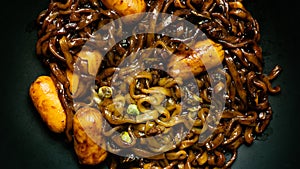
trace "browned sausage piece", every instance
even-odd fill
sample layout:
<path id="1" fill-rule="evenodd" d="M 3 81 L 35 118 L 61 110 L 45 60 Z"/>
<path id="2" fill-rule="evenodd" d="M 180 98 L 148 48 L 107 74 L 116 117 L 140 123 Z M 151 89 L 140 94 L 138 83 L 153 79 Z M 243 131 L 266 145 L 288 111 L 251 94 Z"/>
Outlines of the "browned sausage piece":
<path id="1" fill-rule="evenodd" d="M 97 109 L 89 107 L 83 107 L 78 110 L 75 115 L 73 121 L 74 144 L 74 148 L 80 163 L 87 165 L 95 165 L 100 163 L 105 160 L 107 156 L 107 152 L 105 149 L 105 144 L 101 135 L 102 121 L 102 115 Z"/>
<path id="2" fill-rule="evenodd" d="M 29 94 L 32 100 L 35 107 L 43 120 L 48 126 L 50 130 L 56 133 L 60 133 L 64 131 L 66 124 L 66 115 L 61 103 L 58 97 L 58 94 L 54 83 L 50 76 L 39 76 L 31 85 L 29 90 Z"/>

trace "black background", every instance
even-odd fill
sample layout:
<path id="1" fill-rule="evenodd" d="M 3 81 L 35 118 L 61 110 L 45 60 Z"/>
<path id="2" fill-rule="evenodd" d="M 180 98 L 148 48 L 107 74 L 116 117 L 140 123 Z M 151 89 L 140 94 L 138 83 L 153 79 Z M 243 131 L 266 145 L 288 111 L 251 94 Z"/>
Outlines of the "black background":
<path id="1" fill-rule="evenodd" d="M 36 32 L 34 25 L 35 19 L 40 11 L 47 8 L 48 0 L 16 0 L 14 1 L 7 1 L 8 5 L 1 5 L 1 51 L 0 55 L 1 61 L 1 89 L 0 130 L 0 168 L 11 169 L 68 169 L 81 168 L 77 165 L 77 161 L 71 147 L 66 144 L 61 136 L 51 133 L 43 123 L 32 105 L 28 95 L 28 90 L 30 83 L 34 81 L 36 77 L 47 72 L 36 58 L 35 54 Z M 261 42 L 265 63 L 265 73 L 269 72 L 276 64 L 282 65 L 283 71 L 273 83 L 273 85 L 281 85 L 282 92 L 278 95 L 270 97 L 271 102 L 274 112 L 273 118 L 264 135 L 250 147 L 242 146 L 239 150 L 238 159 L 231 168 L 235 169 L 281 169 L 300 168 L 297 164 L 297 157 L 300 153 L 299 147 L 300 141 L 298 141 L 300 124 L 299 111 L 297 104 L 300 97 L 299 87 L 299 64 L 298 60 L 300 47 L 298 42 L 299 36 L 299 31 L 297 13 L 299 13 L 299 8 L 297 2 L 289 1 L 245 0 L 247 8 L 258 21 L 261 29 Z"/>

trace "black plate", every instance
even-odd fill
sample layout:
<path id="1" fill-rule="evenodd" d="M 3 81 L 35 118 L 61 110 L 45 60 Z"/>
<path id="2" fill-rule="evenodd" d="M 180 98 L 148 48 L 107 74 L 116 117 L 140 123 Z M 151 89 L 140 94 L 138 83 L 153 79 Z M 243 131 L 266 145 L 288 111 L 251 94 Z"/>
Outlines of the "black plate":
<path id="1" fill-rule="evenodd" d="M 48 0 L 16 0 L 8 2 L 10 4 L 1 7 L 1 88 L 2 107 L 0 118 L 1 119 L 0 128 L 1 139 L 0 150 L 0 168 L 13 169 L 69 169 L 79 168 L 77 160 L 71 147 L 67 145 L 62 137 L 52 133 L 48 130 L 31 104 L 28 94 L 28 89 L 30 84 L 37 76 L 47 73 L 35 56 L 36 31 L 34 25 L 35 19 L 39 12 L 47 7 Z M 261 29 L 261 42 L 265 63 L 265 73 L 269 72 L 277 63 L 283 67 L 283 71 L 279 77 L 272 84 L 281 86 L 282 92 L 278 95 L 270 97 L 271 102 L 274 112 L 273 118 L 264 135 L 251 146 L 242 146 L 239 150 L 238 158 L 232 167 L 234 169 L 267 169 L 282 168 L 280 169 L 298 168 L 295 154 L 300 154 L 298 137 L 299 135 L 299 113 L 296 106 L 297 101 L 300 96 L 299 90 L 297 90 L 299 77 L 297 69 L 298 63 L 296 52 L 299 36 L 297 28 L 293 23 L 296 16 L 296 4 L 261 0 L 245 0 L 247 3 L 246 7 L 250 10 L 253 16 L 259 21 Z"/>

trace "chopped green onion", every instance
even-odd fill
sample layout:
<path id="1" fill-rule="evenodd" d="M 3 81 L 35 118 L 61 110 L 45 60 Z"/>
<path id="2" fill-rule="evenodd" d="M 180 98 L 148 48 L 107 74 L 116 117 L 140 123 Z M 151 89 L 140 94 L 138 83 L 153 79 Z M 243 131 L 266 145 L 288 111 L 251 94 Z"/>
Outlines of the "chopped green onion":
<path id="1" fill-rule="evenodd" d="M 112 96 L 112 92 L 113 92 L 111 87 L 105 86 L 103 86 L 99 88 L 98 93 L 98 94 L 101 99 L 106 98 L 110 98 Z"/>
<path id="2" fill-rule="evenodd" d="M 140 113 L 138 109 L 137 105 L 133 104 L 130 104 L 127 109 L 127 114 L 134 115 L 139 115 Z"/>
<path id="3" fill-rule="evenodd" d="M 125 131 L 121 133 L 120 136 L 122 140 L 123 141 L 129 144 L 133 141 L 132 140 L 128 132 L 126 131 Z"/>

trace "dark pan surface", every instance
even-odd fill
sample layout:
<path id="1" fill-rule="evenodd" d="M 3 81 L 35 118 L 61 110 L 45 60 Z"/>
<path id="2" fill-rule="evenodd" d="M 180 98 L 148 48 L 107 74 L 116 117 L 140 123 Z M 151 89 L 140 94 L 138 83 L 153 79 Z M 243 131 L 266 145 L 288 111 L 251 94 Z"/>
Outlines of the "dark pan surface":
<path id="1" fill-rule="evenodd" d="M 36 59 L 35 54 L 36 31 L 34 25 L 35 19 L 39 12 L 47 7 L 48 0 L 16 0 L 14 1 L 8 1 L 9 5 L 2 6 L 1 13 L 1 104 L 2 108 L 0 114 L 0 168 L 7 169 L 68 169 L 85 168 L 78 166 L 77 161 L 72 148 L 65 143 L 63 137 L 50 132 L 43 123 L 32 105 L 28 95 L 28 89 L 30 84 L 38 76 L 42 74 L 47 74 L 47 70 L 42 67 L 40 62 Z M 276 64 L 282 65 L 283 71 L 272 85 L 281 85 L 282 91 L 279 95 L 269 97 L 274 111 L 273 118 L 264 135 L 258 138 L 252 146 L 242 146 L 239 150 L 238 159 L 231 168 L 236 169 L 282 169 L 299 168 L 297 157 L 300 153 L 298 140 L 299 130 L 300 113 L 296 106 L 300 97 L 300 93 L 297 89 L 299 82 L 297 55 L 299 34 L 296 26 L 292 21 L 296 21 L 297 5 L 290 2 L 286 3 L 263 0 L 245 0 L 248 8 L 260 24 L 261 32 L 261 42 L 265 63 L 265 73 L 269 72 Z"/>

